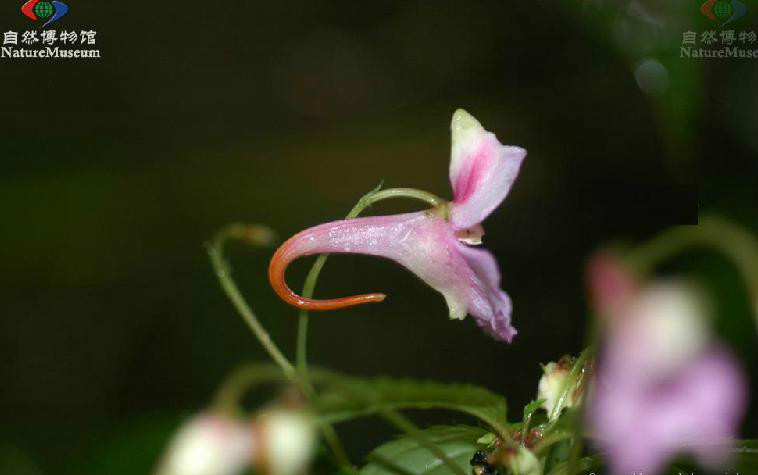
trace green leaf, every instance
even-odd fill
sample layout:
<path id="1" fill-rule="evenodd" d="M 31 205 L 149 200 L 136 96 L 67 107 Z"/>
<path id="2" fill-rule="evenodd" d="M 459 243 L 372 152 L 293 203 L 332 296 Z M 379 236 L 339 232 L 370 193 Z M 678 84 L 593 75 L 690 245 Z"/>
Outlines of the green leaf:
<path id="1" fill-rule="evenodd" d="M 478 439 L 477 438 L 477 443 L 483 446 L 489 447 L 493 446 L 496 442 L 497 440 L 497 436 L 495 433 L 489 432 L 483 436 Z"/>
<path id="2" fill-rule="evenodd" d="M 482 420 L 500 434 L 504 434 L 507 427 L 506 415 L 508 407 L 504 398 L 483 388 L 471 385 L 455 384 L 446 384 L 405 379 L 381 378 L 372 379 L 354 378 L 341 378 L 327 385 L 320 393 L 316 402 L 317 408 L 327 422 L 338 422 L 375 413 L 389 409 L 445 409 L 463 412 Z"/>
<path id="3" fill-rule="evenodd" d="M 437 457 L 411 437 L 404 436 L 384 444 L 373 450 L 368 456 L 369 463 L 360 470 L 360 475 L 457 475 Z M 483 447 L 476 441 L 486 434 L 486 430 L 481 428 L 465 426 L 436 426 L 420 431 L 426 439 L 437 446 L 449 457 L 462 467 L 466 467 L 466 474 L 471 470 L 469 462 L 475 452 Z"/>

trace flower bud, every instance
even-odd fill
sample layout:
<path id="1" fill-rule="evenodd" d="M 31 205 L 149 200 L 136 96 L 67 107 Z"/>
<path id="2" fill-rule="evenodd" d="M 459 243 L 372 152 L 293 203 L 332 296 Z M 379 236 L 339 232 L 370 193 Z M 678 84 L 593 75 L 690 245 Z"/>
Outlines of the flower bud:
<path id="1" fill-rule="evenodd" d="M 248 425 L 217 414 L 205 413 L 196 416 L 184 424 L 173 438 L 156 471 L 155 475 L 234 475 L 242 473 L 249 464 L 253 453 L 253 435 Z"/>
<path id="2" fill-rule="evenodd" d="M 541 462 L 537 458 L 530 450 L 524 447 L 519 447 L 518 451 L 510 451 L 507 457 L 506 464 L 513 475 L 542 475 L 543 471 L 543 467 Z"/>
<path id="3" fill-rule="evenodd" d="M 256 458 L 256 465 L 264 473 L 268 475 L 301 475 L 306 473 L 315 451 L 317 438 L 316 427 L 308 414 L 298 411 L 279 409 L 274 409 L 260 415 L 254 422 L 255 432 L 259 442 L 259 451 Z"/>
<path id="4" fill-rule="evenodd" d="M 579 404 L 583 392 L 577 381 L 567 381 L 569 374 L 575 360 L 568 356 L 564 356 L 557 362 L 551 362 L 543 366 L 544 373 L 539 382 L 537 399 L 543 400 L 542 408 L 546 410 L 551 419 L 557 418 L 560 414 L 560 411 L 554 413 L 558 401 L 564 389 L 568 390 L 568 395 L 562 403 L 561 409 L 573 407 Z"/>

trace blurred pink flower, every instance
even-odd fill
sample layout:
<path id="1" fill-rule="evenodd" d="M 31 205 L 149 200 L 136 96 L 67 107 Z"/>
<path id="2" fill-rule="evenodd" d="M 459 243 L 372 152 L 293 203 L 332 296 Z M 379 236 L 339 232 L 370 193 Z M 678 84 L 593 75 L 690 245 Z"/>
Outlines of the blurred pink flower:
<path id="1" fill-rule="evenodd" d="M 587 416 L 590 433 L 599 447 L 605 450 L 613 475 L 658 474 L 674 456 L 682 452 L 692 453 L 701 464 L 715 468 L 727 462 L 746 403 L 746 386 L 739 365 L 727 350 L 713 341 L 708 331 L 704 305 L 700 296 L 695 290 L 681 283 L 662 281 L 643 288 L 612 258 L 603 256 L 596 259 L 590 269 L 590 280 L 596 307 L 605 328 L 605 344 L 599 360 L 595 386 L 588 401 Z"/>
<path id="2" fill-rule="evenodd" d="M 401 264 L 443 295 L 448 305 L 450 318 L 462 319 L 469 313 L 475 318 L 479 326 L 496 338 L 510 342 L 516 332 L 511 323 L 511 300 L 500 288 L 500 273 L 494 258 L 490 253 L 467 245 L 480 243 L 483 230 L 480 224 L 504 199 L 517 175 L 527 151 L 519 147 L 501 145 L 494 134 L 485 131 L 476 119 L 463 110 L 456 110 L 452 120 L 452 153 L 449 173 L 454 195 L 452 202 L 431 210 L 397 215 L 369 217 L 325 223 L 305 230 L 292 237 L 279 248 L 271 261 L 269 275 L 272 286 L 283 300 L 298 307 L 314 310 L 327 310 L 383 300 L 384 294 L 371 294 L 327 300 L 306 299 L 292 292 L 286 285 L 284 273 L 289 263 L 302 256 L 324 253 L 354 253 L 385 257 Z"/>

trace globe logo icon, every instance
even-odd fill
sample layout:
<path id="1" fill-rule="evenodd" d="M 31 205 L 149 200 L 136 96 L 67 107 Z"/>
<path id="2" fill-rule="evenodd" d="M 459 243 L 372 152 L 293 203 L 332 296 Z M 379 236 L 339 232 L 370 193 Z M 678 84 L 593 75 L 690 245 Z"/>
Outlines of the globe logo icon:
<path id="1" fill-rule="evenodd" d="M 718 18 L 727 18 L 731 16 L 733 9 L 731 3 L 724 1 L 719 1 L 714 5 L 713 10 L 714 15 Z"/>
<path id="2" fill-rule="evenodd" d="M 42 19 L 46 19 L 50 17 L 54 14 L 54 9 L 52 3 L 45 1 L 41 1 L 34 6 L 33 11 L 37 17 Z"/>
<path id="3" fill-rule="evenodd" d="M 67 4 L 60 0 L 27 0 L 21 7 L 21 12 L 27 17 L 34 21 L 41 20 L 46 20 L 41 27 L 45 27 L 57 21 L 68 13 L 69 8 Z"/>
<path id="4" fill-rule="evenodd" d="M 744 16 L 747 11 L 747 7 L 741 0 L 707 0 L 701 5 L 700 10 L 703 16 L 713 21 L 723 21 L 720 25 L 722 27 Z"/>

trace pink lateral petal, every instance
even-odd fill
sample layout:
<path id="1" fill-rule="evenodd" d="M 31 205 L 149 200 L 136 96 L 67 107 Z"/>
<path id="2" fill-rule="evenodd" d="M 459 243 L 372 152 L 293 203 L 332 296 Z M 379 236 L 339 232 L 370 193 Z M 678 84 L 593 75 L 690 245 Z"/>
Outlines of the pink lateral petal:
<path id="1" fill-rule="evenodd" d="M 491 253 L 483 249 L 470 247 L 459 243 L 459 250 L 468 264 L 476 278 L 476 283 L 471 287 L 475 290 L 468 306 L 469 312 L 475 319 L 477 323 L 482 329 L 495 338 L 510 343 L 517 332 L 511 323 L 512 305 L 510 298 L 500 287 L 501 275 L 497 264 Z"/>

